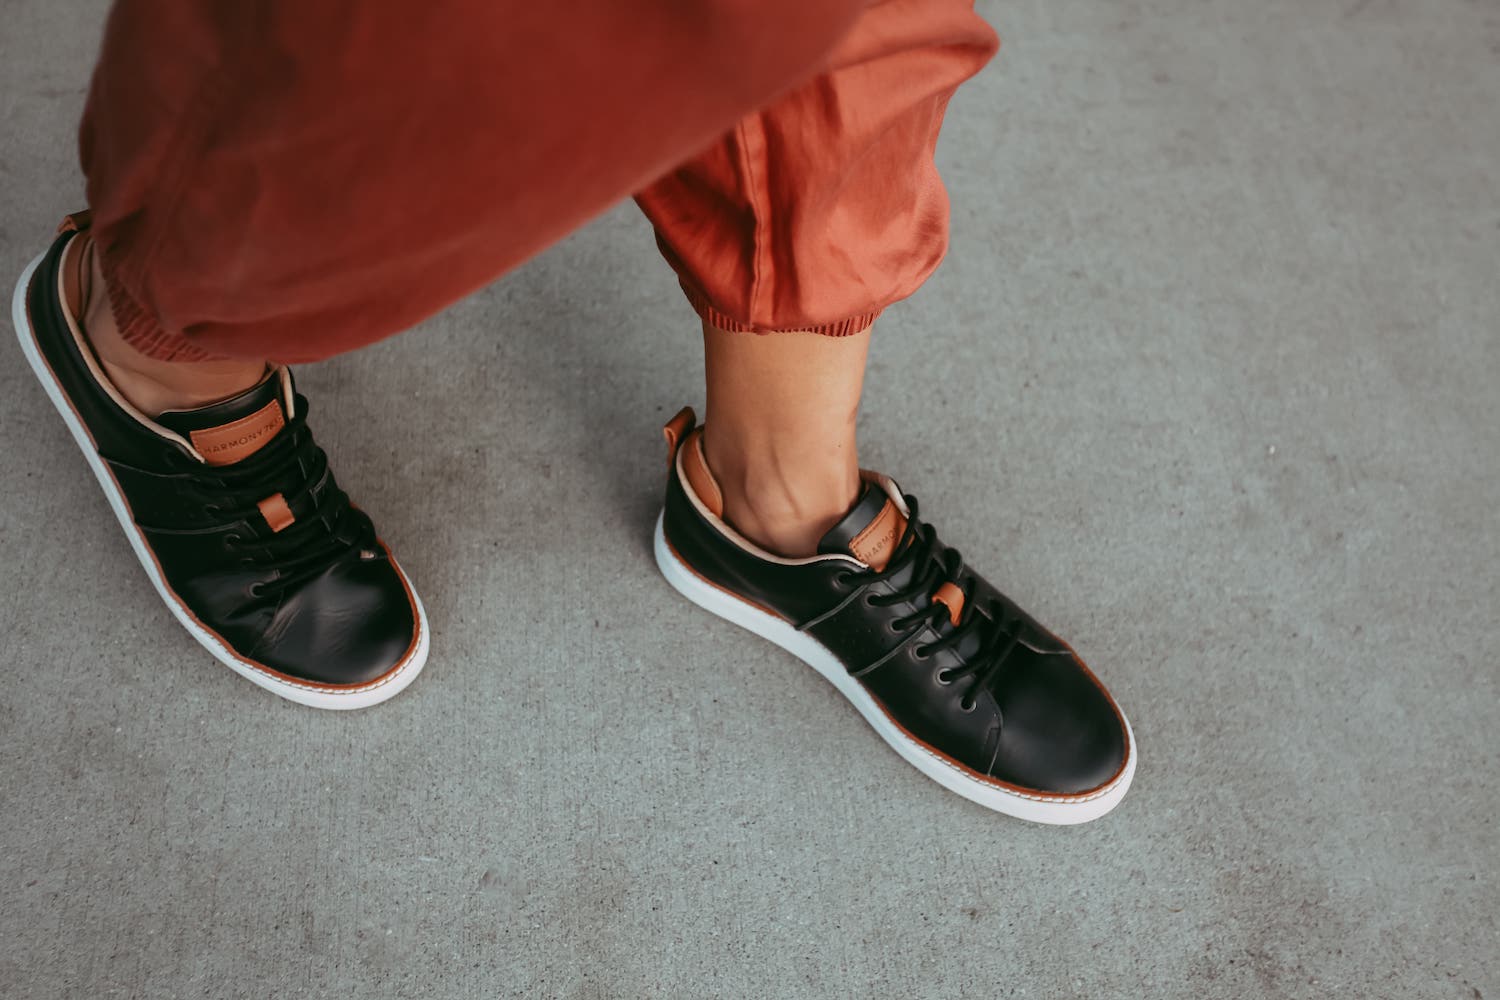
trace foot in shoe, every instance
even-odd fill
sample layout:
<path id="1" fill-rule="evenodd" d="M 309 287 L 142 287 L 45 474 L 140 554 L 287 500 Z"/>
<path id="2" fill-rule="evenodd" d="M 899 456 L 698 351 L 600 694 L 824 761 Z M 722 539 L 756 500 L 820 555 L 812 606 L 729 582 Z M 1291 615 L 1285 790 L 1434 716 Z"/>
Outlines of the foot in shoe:
<path id="1" fill-rule="evenodd" d="M 384 701 L 407 686 L 426 664 L 429 629 L 419 598 L 367 518 L 339 488 L 307 424 L 308 402 L 296 392 L 290 370 L 275 365 L 256 386 L 207 406 L 144 415 L 111 384 L 78 323 L 79 232 L 70 228 L 25 271 L 14 299 L 14 321 L 26 357 L 84 453 L 151 581 L 179 621 L 216 658 L 260 686 L 299 703 L 325 708 L 357 708 Z"/>
<path id="2" fill-rule="evenodd" d="M 692 601 L 773 641 L 797 655 L 832 682 L 902 757 L 949 789 L 991 809 L 1028 820 L 1059 824 L 1086 822 L 1106 813 L 1121 801 L 1135 773 L 1136 751 L 1129 724 L 1111 695 L 1070 648 L 976 573 L 919 516 L 917 503 L 886 476 L 866 472 L 863 492 L 848 514 L 823 537 L 816 556 L 794 559 L 776 556 L 740 535 L 722 516 L 721 493 L 707 465 L 692 409 L 684 409 L 666 427 L 670 466 L 665 508 L 656 528 L 656 558 L 667 580 Z"/>

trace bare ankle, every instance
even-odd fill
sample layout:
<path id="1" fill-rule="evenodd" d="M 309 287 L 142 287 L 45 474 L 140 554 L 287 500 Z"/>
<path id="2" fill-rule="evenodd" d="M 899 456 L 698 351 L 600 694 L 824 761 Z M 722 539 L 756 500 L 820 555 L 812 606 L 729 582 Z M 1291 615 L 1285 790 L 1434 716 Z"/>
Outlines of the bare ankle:
<path id="1" fill-rule="evenodd" d="M 164 362 L 141 353 L 123 338 L 112 311 L 98 255 L 90 245 L 83 251 L 89 253 L 89 278 L 84 284 L 85 298 L 79 309 L 79 323 L 106 376 L 125 399 L 148 416 L 155 416 L 167 410 L 196 408 L 226 399 L 256 385 L 264 375 L 267 365 L 263 360 L 226 359 L 201 362 Z"/>
<path id="2" fill-rule="evenodd" d="M 758 335 L 726 331 L 704 322 L 705 370 L 708 393 L 704 437 L 705 455 L 723 493 L 726 519 L 751 540 L 786 557 L 814 555 L 823 534 L 845 516 L 858 497 L 860 483 L 856 451 L 856 421 L 870 331 L 844 337 L 827 337 L 808 332 Z"/>
<path id="3" fill-rule="evenodd" d="M 723 495 L 724 519 L 746 537 L 778 555 L 794 558 L 815 555 L 819 541 L 848 511 L 858 497 L 860 482 L 851 447 L 847 460 L 789 460 L 772 456 L 750 456 L 717 443 L 705 428 L 705 457 Z"/>

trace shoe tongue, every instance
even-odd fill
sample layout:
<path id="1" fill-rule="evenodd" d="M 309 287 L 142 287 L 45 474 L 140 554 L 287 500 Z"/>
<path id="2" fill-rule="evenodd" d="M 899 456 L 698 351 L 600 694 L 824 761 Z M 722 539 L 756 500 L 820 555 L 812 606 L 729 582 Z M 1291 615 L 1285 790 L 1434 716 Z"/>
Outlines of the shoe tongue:
<path id="1" fill-rule="evenodd" d="M 165 411 L 155 421 L 170 430 L 185 436 L 207 464 L 215 466 L 229 465 L 244 460 L 272 441 L 285 425 L 286 417 L 281 396 L 282 382 L 278 370 L 274 369 L 256 386 L 225 400 L 195 409 Z"/>
<path id="2" fill-rule="evenodd" d="M 868 483 L 864 491 L 845 517 L 824 535 L 818 546 L 819 554 L 850 554 L 878 571 L 885 569 L 907 525 L 907 520 L 884 489 L 877 483 Z"/>

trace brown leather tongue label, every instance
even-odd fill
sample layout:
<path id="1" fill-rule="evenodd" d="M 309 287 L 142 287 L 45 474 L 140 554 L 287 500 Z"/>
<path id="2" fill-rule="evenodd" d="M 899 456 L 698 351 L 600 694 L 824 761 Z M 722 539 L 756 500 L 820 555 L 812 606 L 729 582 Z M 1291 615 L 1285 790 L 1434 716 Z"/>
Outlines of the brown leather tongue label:
<path id="1" fill-rule="evenodd" d="M 242 418 L 220 426 L 189 431 L 189 438 L 194 447 L 209 465 L 218 466 L 233 464 L 248 457 L 270 442 L 285 425 L 284 414 L 279 401 L 273 399 L 264 407 Z"/>
<path id="2" fill-rule="evenodd" d="M 848 544 L 849 552 L 878 572 L 885 569 L 906 527 L 906 519 L 899 511 L 893 501 L 888 498 L 879 512 Z"/>

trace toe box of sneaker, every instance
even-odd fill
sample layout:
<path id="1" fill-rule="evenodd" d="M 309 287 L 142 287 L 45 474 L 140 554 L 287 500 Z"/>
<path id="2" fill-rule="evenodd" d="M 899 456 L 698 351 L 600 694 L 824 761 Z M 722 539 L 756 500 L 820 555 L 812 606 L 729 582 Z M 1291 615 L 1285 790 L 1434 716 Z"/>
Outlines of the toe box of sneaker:
<path id="1" fill-rule="evenodd" d="M 415 647 L 419 624 L 414 600 L 398 567 L 382 553 L 380 557 L 341 563 L 284 594 L 255 648 L 255 658 L 273 669 L 297 679 L 340 686 L 361 685 L 375 681 L 399 665 Z"/>
<path id="2" fill-rule="evenodd" d="M 1009 783 L 1048 794 L 1081 794 L 1108 784 L 1124 770 L 1129 746 L 1123 717 L 1109 694 L 1071 651 L 1042 653 L 1029 650 L 1007 665 L 1004 679 L 993 692 L 1003 720 L 991 775 Z"/>

